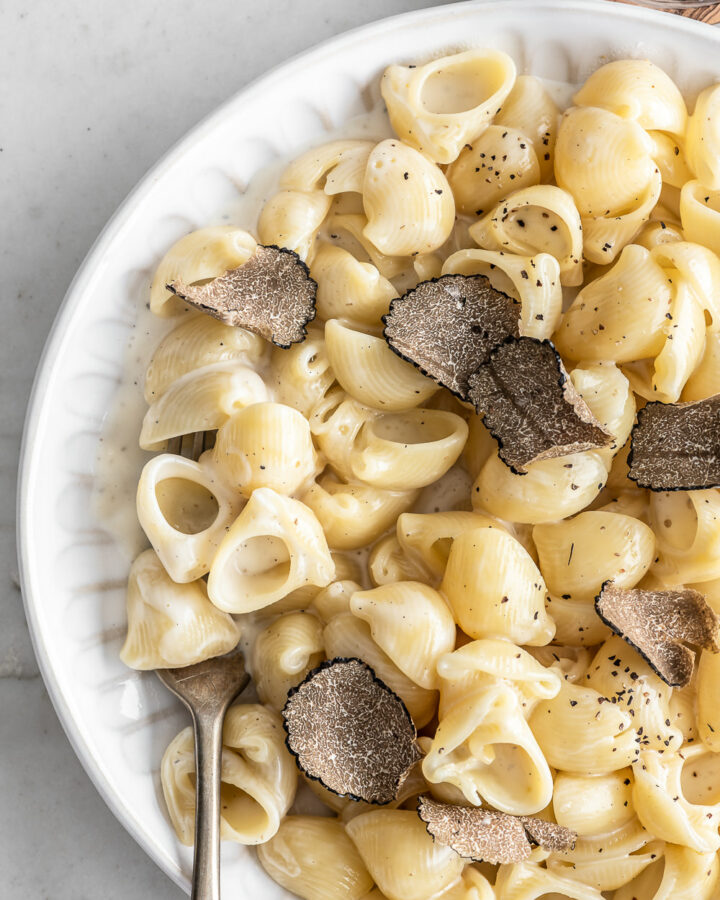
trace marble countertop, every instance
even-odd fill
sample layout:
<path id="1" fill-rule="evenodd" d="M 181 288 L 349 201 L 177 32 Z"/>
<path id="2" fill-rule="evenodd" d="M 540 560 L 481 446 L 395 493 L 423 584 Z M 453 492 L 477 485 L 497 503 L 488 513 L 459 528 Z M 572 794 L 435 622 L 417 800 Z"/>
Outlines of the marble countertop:
<path id="1" fill-rule="evenodd" d="M 107 219 L 146 170 L 196 122 L 239 88 L 272 66 L 330 36 L 384 16 L 433 5 L 443 0 L 274 0 L 268 3 L 222 0 L 202 4 L 188 0 L 129 0 L 121 4 L 105 0 L 3 0 L 0 16 L 0 136 L 0 294 L 5 317 L 0 332 L 0 405 L 5 423 L 0 431 L 0 752 L 0 867 L 3 899 L 83 900 L 102 896 L 106 900 L 179 900 L 183 895 L 128 836 L 104 804 L 78 762 L 58 722 L 38 672 L 25 621 L 17 578 L 14 508 L 17 459 L 27 399 L 45 338 L 72 276 Z"/>

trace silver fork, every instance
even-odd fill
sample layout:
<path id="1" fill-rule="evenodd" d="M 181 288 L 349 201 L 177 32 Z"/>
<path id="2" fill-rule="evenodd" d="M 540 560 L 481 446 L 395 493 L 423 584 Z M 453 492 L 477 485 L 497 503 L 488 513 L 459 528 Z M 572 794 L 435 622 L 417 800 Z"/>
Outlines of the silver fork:
<path id="1" fill-rule="evenodd" d="M 236 650 L 224 656 L 210 659 L 188 667 L 155 670 L 164 685 L 183 702 L 191 714 L 194 732 L 196 776 L 196 805 L 194 855 L 191 899 L 196 900 L 220 900 L 220 791 L 222 756 L 222 737 L 224 718 L 229 706 L 248 684 L 249 676 L 245 671 L 243 654 Z M 195 460 L 209 446 L 214 434 L 205 432 L 174 439 L 168 443 L 168 452 L 181 454 L 183 450 Z"/>

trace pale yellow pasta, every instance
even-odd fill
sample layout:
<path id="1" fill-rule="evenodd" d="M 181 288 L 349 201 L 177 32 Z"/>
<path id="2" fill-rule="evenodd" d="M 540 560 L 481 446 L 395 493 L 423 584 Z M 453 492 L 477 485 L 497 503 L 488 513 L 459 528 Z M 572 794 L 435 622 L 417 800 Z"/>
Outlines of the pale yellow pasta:
<path id="1" fill-rule="evenodd" d="M 720 802 L 709 804 L 692 803 L 686 799 L 681 781 L 682 771 L 687 755 L 696 752 L 692 749 L 677 753 L 646 750 L 641 753 L 634 767 L 633 803 L 642 824 L 660 839 L 687 847 L 700 852 L 716 852 L 720 847 L 720 837 L 718 830 L 720 823 Z"/>
<path id="2" fill-rule="evenodd" d="M 615 890 L 632 881 L 662 855 L 664 846 L 662 842 L 653 840 L 651 834 L 644 830 L 633 813 L 630 821 L 611 831 L 598 833 L 578 838 L 574 850 L 561 854 L 554 854 L 547 863 L 549 871 L 602 891 Z M 623 770 L 624 775 L 629 770 Z"/>
<path id="3" fill-rule="evenodd" d="M 145 415 L 139 439 L 140 448 L 148 450 L 161 450 L 168 440 L 178 436 L 217 429 L 235 412 L 248 406 L 266 400 L 268 396 L 267 388 L 261 377 L 241 360 L 216 363 L 187 373 L 173 382 L 161 396 L 152 403 Z"/>
<path id="4" fill-rule="evenodd" d="M 354 845 L 347 835 L 344 827 L 338 819 L 293 815 L 286 818 L 273 838 L 258 848 L 258 858 L 264 869 L 278 884 L 305 900 L 361 900 L 372 889 L 373 881 Z"/>
<path id="5" fill-rule="evenodd" d="M 187 373 L 218 362 L 237 361 L 251 368 L 262 363 L 268 354 L 268 345 L 262 338 L 242 328 L 229 326 L 210 316 L 199 314 L 190 314 L 163 339 L 154 352 L 145 375 L 144 390 L 145 400 L 149 404 L 163 395 L 174 382 Z"/>
<path id="6" fill-rule="evenodd" d="M 686 162 L 681 143 L 670 135 L 661 131 L 652 131 L 648 133 L 654 144 L 652 155 L 659 169 L 663 183 L 668 184 L 675 188 L 682 188 L 693 176 Z"/>
<path id="7" fill-rule="evenodd" d="M 245 613 L 266 607 L 304 585 L 326 586 L 333 580 L 335 567 L 320 525 L 311 510 L 298 501 L 279 494 L 268 488 L 256 489 L 247 504 L 220 544 L 212 565 L 208 581 L 208 593 L 212 602 L 221 609 L 233 613 Z"/>
<path id="8" fill-rule="evenodd" d="M 327 193 L 335 193 L 332 189 L 328 190 L 328 181 L 337 168 L 350 159 L 362 158 L 366 159 L 374 145 L 371 141 L 347 139 L 341 139 L 314 147 L 297 157 L 285 168 L 280 179 L 280 186 L 287 190 L 307 192 L 323 190 Z M 356 190 L 361 190 L 362 181 Z"/>
<path id="9" fill-rule="evenodd" d="M 283 615 L 260 632 L 254 642 L 252 656 L 252 674 L 259 698 L 266 705 L 278 711 L 283 710 L 289 690 L 301 682 L 305 676 L 324 659 L 324 649 L 322 639 L 323 626 L 319 619 L 309 613 L 300 611 Z"/>
<path id="10" fill-rule="evenodd" d="M 540 568 L 550 593 L 560 595 L 569 595 L 568 599 L 591 600 L 599 593 L 604 582 L 612 580 L 617 587 L 630 588 L 638 584 L 649 569 L 654 559 L 655 539 L 652 529 L 638 519 L 611 512 L 595 510 L 582 512 L 574 518 L 554 523 L 536 525 L 533 530 L 533 539 L 538 551 Z"/>
<path id="11" fill-rule="evenodd" d="M 610 466 L 617 451 L 624 446 L 629 437 L 635 420 L 636 402 L 628 378 L 611 362 L 597 362 L 593 363 L 582 363 L 571 371 L 570 376 L 573 385 L 591 409 L 593 413 L 605 430 L 613 436 L 613 442 L 609 447 L 596 451 L 605 457 L 606 465 Z"/>
<path id="12" fill-rule="evenodd" d="M 465 633 L 474 638 L 506 638 L 518 644 L 540 645 L 548 643 L 554 635 L 554 624 L 545 611 L 546 588 L 541 574 L 529 554 L 515 538 L 500 529 L 485 527 L 465 532 L 457 536 L 453 542 L 441 587 L 442 593 L 447 597 L 457 622 Z"/>
<path id="13" fill-rule="evenodd" d="M 468 865 L 463 871 L 458 881 L 450 888 L 442 894 L 443 900 L 497 900 L 493 887 L 488 879 L 474 866 Z M 381 895 L 376 898 L 371 895 L 367 900 L 382 900 Z"/>
<path id="14" fill-rule="evenodd" d="M 453 649 L 455 642 L 455 623 L 446 602 L 435 590 L 420 582 L 397 582 L 354 594 L 350 601 L 350 611 L 369 625 L 373 639 L 403 673 L 421 687 L 431 690 L 438 687 L 436 667 L 438 658 Z"/>
<path id="15" fill-rule="evenodd" d="M 369 484 L 388 490 L 410 490 L 423 487 L 436 481 L 448 471 L 460 456 L 468 435 L 468 427 L 464 419 L 454 413 L 429 409 L 414 409 L 404 413 L 382 414 L 367 421 L 359 435 L 351 456 L 351 472 L 354 477 Z"/>
<path id="16" fill-rule="evenodd" d="M 187 305 L 165 288 L 167 284 L 177 280 L 190 284 L 224 274 L 228 270 L 239 267 L 253 255 L 257 245 L 255 239 L 247 232 L 232 226 L 215 226 L 194 231 L 178 240 L 163 257 L 154 274 L 150 290 L 150 307 L 153 313 L 163 317 L 176 315 L 187 311 Z"/>
<path id="17" fill-rule="evenodd" d="M 572 900 L 603 900 L 601 893 L 596 889 L 529 862 L 523 862 L 500 867 L 495 885 L 496 896 L 505 900 L 536 900 L 540 898 Z"/>
<path id="18" fill-rule="evenodd" d="M 720 190 L 712 190 L 706 187 L 696 180 L 688 181 L 682 186 L 680 201 L 680 211 L 683 230 L 688 240 L 705 245 L 716 254 L 720 254 Z"/>
<path id="19" fill-rule="evenodd" d="M 720 259 L 710 250 L 701 244 L 688 241 L 664 243 L 654 248 L 652 252 L 653 259 L 667 270 L 675 269 L 693 292 L 695 298 L 707 315 L 708 332 L 713 333 L 720 330 Z"/>
<path id="20" fill-rule="evenodd" d="M 447 171 L 448 180 L 452 189 L 458 211 L 467 215 L 482 216 L 512 191 L 540 183 L 541 178 L 540 167 L 534 146 L 527 136 L 514 128 L 492 124 L 471 144 L 467 143 Z"/>
<path id="21" fill-rule="evenodd" d="M 683 734 L 672 722 L 670 701 L 673 690 L 654 672 L 643 658 L 617 635 L 612 634 L 599 648 L 589 667 L 583 684 L 597 691 L 620 709 L 626 710 L 633 720 L 633 727 L 638 730 L 639 748 L 667 752 L 679 749 L 683 741 Z"/>
<path id="22" fill-rule="evenodd" d="M 481 415 L 474 413 L 468 417 L 469 436 L 463 454 L 463 462 L 470 476 L 476 479 L 482 467 L 497 450 L 496 442 L 485 425 Z"/>
<path id="23" fill-rule="evenodd" d="M 418 491 L 389 491 L 359 483 L 347 483 L 340 480 L 330 471 L 325 471 L 300 498 L 315 514 L 322 527 L 329 545 L 332 549 L 353 550 L 366 546 L 382 535 L 417 498 Z"/>
<path id="24" fill-rule="evenodd" d="M 720 497 L 715 489 L 663 493 L 652 492 L 650 498 L 650 524 L 656 535 L 658 554 L 651 572 L 663 585 L 672 586 L 683 583 L 712 581 L 720 576 Z"/>
<path id="25" fill-rule="evenodd" d="M 700 656 L 697 672 L 697 723 L 699 735 L 707 748 L 716 753 L 720 753 L 720 655 L 703 649 Z"/>
<path id="26" fill-rule="evenodd" d="M 337 580 L 321 590 L 316 594 L 308 608 L 315 615 L 325 624 L 329 623 L 335 616 L 350 612 L 350 599 L 355 592 L 362 590 L 362 585 L 352 580 Z"/>
<path id="27" fill-rule="evenodd" d="M 224 719 L 221 779 L 221 809 L 220 824 L 221 838 L 247 845 L 257 845 L 269 840 L 276 834 L 294 799 L 297 780 L 297 769 L 284 743 L 282 721 L 278 713 L 256 704 L 232 706 Z M 188 727 L 178 734 L 167 748 L 162 760 L 160 778 L 171 821 L 180 841 L 187 845 L 193 844 L 195 828 L 195 762 L 193 728 Z"/>
<path id="28" fill-rule="evenodd" d="M 321 190 L 306 191 L 284 190 L 277 193 L 266 202 L 259 217 L 257 226 L 260 242 L 265 245 L 275 245 L 289 249 L 297 253 L 306 262 L 311 263 L 319 229 L 330 210 L 331 197 Z"/>
<path id="29" fill-rule="evenodd" d="M 296 409 L 306 417 L 310 416 L 316 404 L 322 401 L 334 383 L 335 378 L 330 366 L 325 347 L 323 330 L 312 324 L 308 329 L 308 335 L 304 341 L 293 345 L 288 349 L 273 348 L 271 365 L 267 380 L 274 392 L 275 398 L 278 402 Z"/>
<path id="30" fill-rule="evenodd" d="M 388 900 L 423 900 L 436 896 L 455 882 L 466 863 L 449 847 L 434 840 L 414 810 L 374 810 L 355 817 L 346 826 L 347 833 L 355 845 L 372 878 Z"/>
<path id="31" fill-rule="evenodd" d="M 324 320 L 342 318 L 367 325 L 379 326 L 381 316 L 388 311 L 391 300 L 397 296 L 397 292 L 390 281 L 381 275 L 377 268 L 370 263 L 360 261 L 345 249 L 330 243 L 320 243 L 313 259 L 312 276 L 317 283 L 317 315 Z"/>
<path id="32" fill-rule="evenodd" d="M 596 690 L 565 682 L 555 698 L 540 703 L 534 710 L 530 719 L 530 726 L 549 764 L 563 771 L 590 774 L 603 774 L 624 768 L 632 762 L 639 752 L 631 716 L 624 710 L 608 701 Z M 568 741 L 569 734 L 582 734 L 582 741 Z"/>
<path id="33" fill-rule="evenodd" d="M 217 549 L 227 530 L 242 508 L 243 502 L 221 479 L 207 455 L 199 462 L 169 454 L 162 454 L 154 457 L 145 464 L 139 480 L 136 498 L 136 509 L 140 524 L 171 578 L 178 583 L 193 582 L 208 572 Z"/>
<path id="34" fill-rule="evenodd" d="M 511 91 L 494 121 L 497 124 L 516 128 L 530 139 L 534 146 L 540 169 L 542 182 L 549 180 L 553 173 L 553 158 L 560 113 L 557 106 L 540 80 L 532 75 L 519 75 Z"/>
<path id="35" fill-rule="evenodd" d="M 483 466 L 473 487 L 472 499 L 473 507 L 477 512 L 490 514 L 504 520 L 532 524 L 555 521 L 575 514 L 591 503 L 604 487 L 607 479 L 607 469 L 601 451 L 588 451 L 529 464 L 526 475 L 516 475 L 499 458 L 496 452 L 491 455 Z"/>
<path id="36" fill-rule="evenodd" d="M 402 550 L 409 559 L 421 569 L 427 569 L 433 578 L 440 580 L 444 574 L 453 540 L 462 533 L 482 527 L 493 527 L 503 529 L 502 525 L 491 518 L 467 511 L 452 510 L 426 514 L 403 513 L 397 517 L 397 539 Z"/>
<path id="37" fill-rule="evenodd" d="M 628 362 L 656 355 L 662 350 L 666 337 L 664 330 L 673 297 L 673 289 L 664 270 L 648 250 L 637 245 L 628 245 L 612 268 L 582 289 L 565 315 L 555 338 L 556 345 L 561 354 L 575 360 L 612 360 L 616 362 Z"/>
<path id="38" fill-rule="evenodd" d="M 592 647 L 604 640 L 611 632 L 598 616 L 595 610 L 594 598 L 588 599 L 578 599 L 564 593 L 562 594 L 552 594 L 548 599 L 547 609 L 555 625 L 555 640 L 572 648 Z"/>
<path id="39" fill-rule="evenodd" d="M 535 185 L 516 191 L 508 196 L 469 229 L 470 236 L 483 249 L 500 251 L 529 256 L 546 252 L 557 259 L 560 269 L 560 280 L 563 285 L 579 285 L 582 281 L 583 236 L 580 215 L 571 194 L 567 191 L 553 185 Z"/>
<path id="40" fill-rule="evenodd" d="M 441 657 L 437 663 L 437 672 L 440 679 L 440 697 L 439 714 L 441 718 L 464 699 L 500 681 L 512 687 L 516 693 L 525 716 L 529 714 L 537 700 L 551 698 L 560 691 L 561 677 L 556 670 L 543 666 L 526 651 L 507 640 L 477 640 Z"/>
<path id="41" fill-rule="evenodd" d="M 324 628 L 323 639 L 328 658 L 343 657 L 353 657 L 360 658 L 372 668 L 380 679 L 392 689 L 403 701 L 417 727 L 421 728 L 431 720 L 436 711 L 438 698 L 437 692 L 423 688 L 402 672 L 372 638 L 369 624 L 349 612 L 334 615 Z"/>
<path id="42" fill-rule="evenodd" d="M 319 449 L 341 478 L 348 481 L 355 480 L 353 466 L 357 440 L 364 426 L 376 417 L 378 413 L 350 398 L 339 386 L 335 386 L 315 405 L 309 419 L 311 432 Z"/>
<path id="43" fill-rule="evenodd" d="M 594 775 L 560 772 L 555 779 L 553 797 L 553 809 L 557 823 L 574 831 L 580 836 L 596 835 L 614 831 L 629 822 L 635 814 L 632 804 L 632 773 L 630 768 L 602 775 Z"/>
<path id="44" fill-rule="evenodd" d="M 697 366 L 686 382 L 681 397 L 681 401 L 689 401 L 705 399 L 717 393 L 720 385 L 720 333 L 714 332 L 706 335 L 703 354 Z"/>
<path id="45" fill-rule="evenodd" d="M 582 217 L 619 215 L 632 208 L 653 177 L 656 167 L 652 157 L 653 141 L 636 121 L 619 117 L 615 113 L 596 107 L 584 106 L 570 109 L 564 115 L 560 125 L 555 152 L 555 173 L 558 185 L 571 194 Z"/>
<path id="46" fill-rule="evenodd" d="M 666 843 L 662 858 L 649 867 L 636 879 L 613 894 L 613 900 L 635 900 L 646 897 L 650 900 L 675 900 L 675 898 L 687 897 L 696 900 L 712 900 L 716 895 L 719 879 L 720 864 L 715 853 L 700 853 L 685 847 Z"/>
<path id="47" fill-rule="evenodd" d="M 512 685 L 498 681 L 457 702 L 440 720 L 428 752 L 422 763 L 423 773 L 428 782 L 435 784 L 447 783 L 459 789 L 467 802 L 479 806 L 485 801 L 495 808 L 513 814 L 532 814 L 546 807 L 552 796 L 552 777 L 546 758 L 525 718 L 520 698 Z"/>
<path id="48" fill-rule="evenodd" d="M 421 66 L 390 65 L 384 72 L 381 83 L 381 90 L 395 134 L 442 165 L 452 162 L 465 144 L 474 140 L 481 134 L 500 110 L 514 84 L 516 76 L 515 64 L 507 54 L 497 50 L 481 49 L 441 57 Z"/>
<path id="49" fill-rule="evenodd" d="M 359 260 L 368 261 L 377 269 L 384 278 L 391 279 L 402 274 L 408 267 L 408 261 L 403 255 L 387 254 L 377 247 L 365 232 L 368 222 L 368 218 L 364 213 L 352 212 L 331 212 L 327 225 L 327 232 L 331 234 L 333 238 L 341 242 L 343 247 Z"/>
<path id="50" fill-rule="evenodd" d="M 584 648 L 565 646 L 553 644 L 540 647 L 531 647 L 527 650 L 534 658 L 544 666 L 556 670 L 564 680 L 575 683 L 584 677 L 590 661 L 589 649 Z"/>
<path id="51" fill-rule="evenodd" d="M 521 302 L 520 333 L 540 340 L 550 338 L 559 325 L 562 312 L 562 290 L 560 282 L 560 266 L 557 260 L 548 253 L 540 253 L 535 256 L 525 256 L 494 250 L 467 249 L 454 253 L 443 263 L 442 274 L 483 275 L 489 278 L 494 287 Z"/>
<path id="52" fill-rule="evenodd" d="M 404 580 L 422 580 L 428 576 L 427 569 L 423 566 L 422 568 L 405 554 L 396 535 L 389 534 L 374 545 L 368 557 L 368 573 L 373 584 L 377 586 Z"/>
<path id="53" fill-rule="evenodd" d="M 363 202 L 367 223 L 362 233 L 383 254 L 393 256 L 410 256 L 416 253 L 428 253 L 438 248 L 447 240 L 454 225 L 455 207 L 451 188 L 443 172 L 418 151 L 396 139 L 388 139 L 378 144 L 369 155 L 363 187 Z"/>
<path id="54" fill-rule="evenodd" d="M 687 110 L 681 93 L 670 77 L 660 67 L 645 59 L 624 59 L 608 63 L 593 72 L 573 98 L 576 106 L 591 106 L 604 108 L 623 118 L 634 120 L 646 130 L 657 130 L 679 135 L 684 133 L 687 122 Z"/>
<path id="55" fill-rule="evenodd" d="M 187 666 L 228 652 L 236 646 L 240 637 L 240 630 L 231 617 L 215 608 L 208 598 L 204 584 L 201 580 L 188 584 L 177 584 L 168 576 L 154 550 L 145 550 L 132 564 L 128 578 L 127 599 L 128 632 L 119 657 L 129 667 L 142 670 L 159 668 Z"/>
<path id="56" fill-rule="evenodd" d="M 701 92 L 696 102 L 694 110 L 688 121 L 685 137 L 685 152 L 688 163 L 696 178 L 704 185 L 713 190 L 720 190 L 720 83 L 707 88 Z"/>
<path id="57" fill-rule="evenodd" d="M 338 383 L 351 397 L 372 408 L 387 411 L 404 411 L 420 405 L 429 399 L 438 389 L 437 384 L 422 374 L 412 365 L 395 354 L 384 339 L 355 329 L 336 319 L 331 319 L 325 325 L 325 341 L 328 358 Z"/>
<path id="58" fill-rule="evenodd" d="M 283 404 L 267 402 L 249 406 L 234 414 L 219 428 L 213 453 L 216 463 L 231 485 L 245 497 L 249 497 L 257 488 L 270 488 L 279 493 L 292 494 L 298 491 L 312 480 L 320 468 L 313 445 L 308 421 L 297 410 Z"/>

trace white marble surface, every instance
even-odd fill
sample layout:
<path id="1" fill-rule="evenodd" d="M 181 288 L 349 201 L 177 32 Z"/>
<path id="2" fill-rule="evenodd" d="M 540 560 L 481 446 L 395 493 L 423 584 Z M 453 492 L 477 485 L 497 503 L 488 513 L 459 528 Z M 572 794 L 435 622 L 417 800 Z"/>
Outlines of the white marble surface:
<path id="1" fill-rule="evenodd" d="M 178 900 L 183 894 L 149 860 L 108 811 L 82 769 L 64 735 L 40 679 L 26 627 L 16 575 L 14 505 L 17 458 L 26 402 L 44 341 L 73 274 L 106 220 L 149 166 L 193 124 L 247 82 L 282 60 L 332 35 L 383 16 L 433 5 L 442 0 L 209 0 L 203 4 L 192 0 L 62 0 L 2 0 L 0 7 L 0 291 L 4 316 L 0 334 L 0 498 L 0 828 L 0 895 L 8 900 L 81 900 L 102 897 L 106 900 Z"/>

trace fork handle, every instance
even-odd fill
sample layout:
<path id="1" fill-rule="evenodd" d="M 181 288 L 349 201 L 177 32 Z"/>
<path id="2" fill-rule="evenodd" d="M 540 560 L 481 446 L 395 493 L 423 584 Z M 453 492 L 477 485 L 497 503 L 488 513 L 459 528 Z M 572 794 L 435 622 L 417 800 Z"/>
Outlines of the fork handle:
<path id="1" fill-rule="evenodd" d="M 216 708 L 205 712 L 200 710 L 193 716 L 196 762 L 196 802 L 194 859 L 191 900 L 220 900 L 220 794 L 224 709 L 220 715 Z"/>

